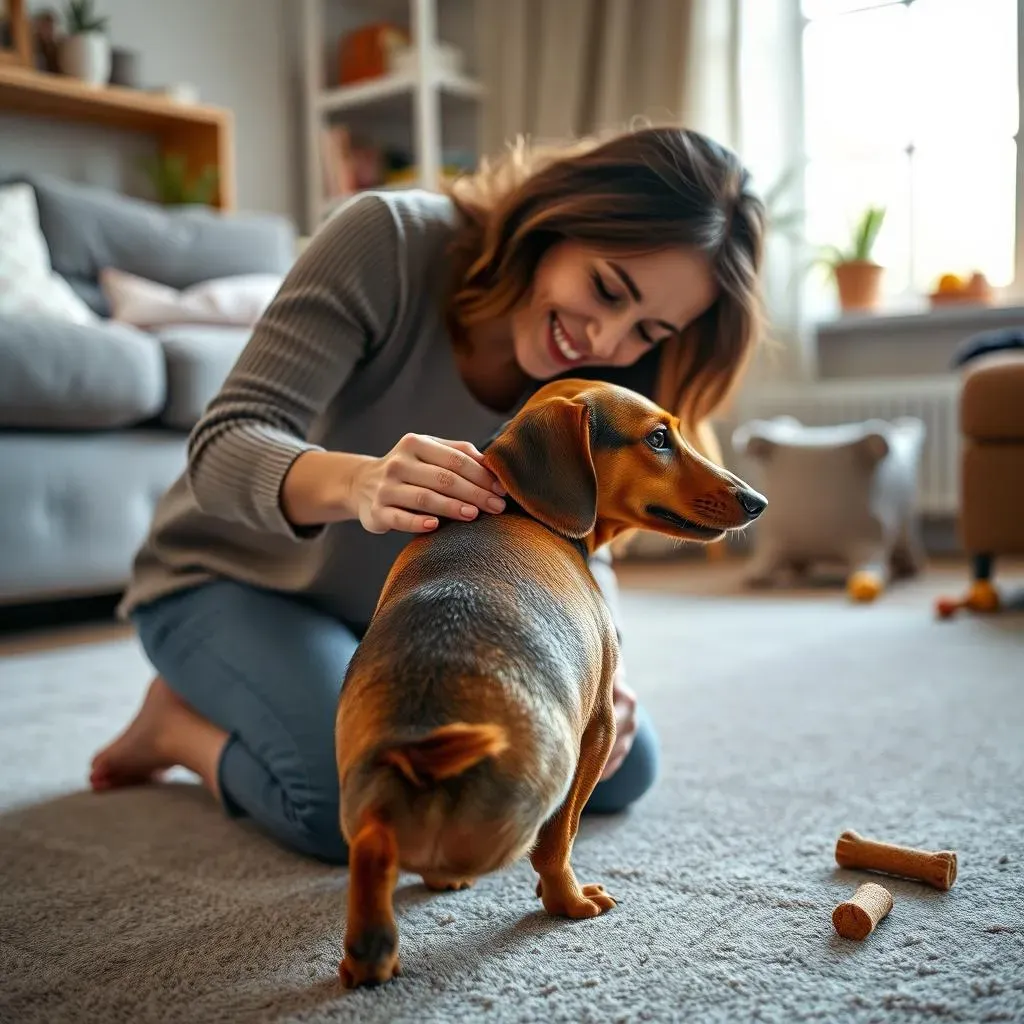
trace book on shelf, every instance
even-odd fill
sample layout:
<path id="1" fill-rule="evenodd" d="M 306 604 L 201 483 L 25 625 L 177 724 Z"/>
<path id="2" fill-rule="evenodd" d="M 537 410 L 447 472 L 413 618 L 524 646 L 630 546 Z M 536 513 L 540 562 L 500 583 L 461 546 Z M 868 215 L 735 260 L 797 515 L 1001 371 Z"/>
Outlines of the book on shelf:
<path id="1" fill-rule="evenodd" d="M 370 140 L 354 135 L 345 124 L 325 125 L 321 131 L 321 149 L 324 197 L 328 200 L 342 198 L 364 189 L 377 187 L 385 181 L 388 158 L 379 145 Z"/>

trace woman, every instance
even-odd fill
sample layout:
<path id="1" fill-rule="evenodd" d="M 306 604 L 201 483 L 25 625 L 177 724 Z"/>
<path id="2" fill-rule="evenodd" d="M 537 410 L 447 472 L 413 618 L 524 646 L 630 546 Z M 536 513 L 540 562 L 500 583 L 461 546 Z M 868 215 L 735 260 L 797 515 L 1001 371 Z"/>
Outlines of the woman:
<path id="1" fill-rule="evenodd" d="M 448 196 L 416 191 L 357 195 L 314 237 L 263 316 L 241 358 L 191 434 L 187 470 L 161 500 L 122 604 L 158 674 L 132 724 L 93 760 L 91 784 L 97 790 L 146 781 L 177 764 L 195 771 L 228 814 L 250 817 L 269 834 L 298 851 L 329 861 L 344 861 L 332 729 L 341 682 L 391 564 L 411 535 L 437 529 L 441 520 L 502 514 L 502 492 L 477 449 L 541 383 L 557 376 L 600 377 L 633 387 L 676 411 L 698 444 L 706 421 L 735 383 L 758 335 L 763 209 L 734 155 L 694 132 L 649 128 L 542 154 L 519 147 L 501 163 L 457 182 Z M 619 811 L 642 795 L 656 775 L 656 737 L 620 674 L 615 690 L 618 740 L 588 810 Z M 609 561 L 595 555 L 593 567 L 614 612 L 615 584 Z"/>

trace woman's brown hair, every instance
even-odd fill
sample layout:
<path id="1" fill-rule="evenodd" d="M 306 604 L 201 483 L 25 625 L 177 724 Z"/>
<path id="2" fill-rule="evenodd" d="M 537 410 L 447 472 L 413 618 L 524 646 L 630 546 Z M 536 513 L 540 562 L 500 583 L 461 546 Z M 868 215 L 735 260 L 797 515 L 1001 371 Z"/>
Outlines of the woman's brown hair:
<path id="1" fill-rule="evenodd" d="M 603 140 L 587 139 L 561 147 L 531 148 L 521 141 L 500 160 L 483 163 L 478 171 L 453 182 L 448 191 L 465 220 L 455 244 L 456 274 L 448 311 L 456 336 L 476 324 L 506 315 L 527 295 L 538 263 L 552 245 L 567 240 L 611 251 L 644 253 L 675 246 L 693 247 L 708 255 L 718 284 L 718 297 L 709 309 L 677 336 L 659 345 L 655 401 L 678 415 L 690 438 L 714 458 L 718 455 L 706 422 L 728 397 L 745 368 L 764 327 L 759 276 L 763 252 L 765 211 L 761 200 L 751 191 L 749 175 L 734 153 L 698 132 L 674 127 L 644 127 Z"/>

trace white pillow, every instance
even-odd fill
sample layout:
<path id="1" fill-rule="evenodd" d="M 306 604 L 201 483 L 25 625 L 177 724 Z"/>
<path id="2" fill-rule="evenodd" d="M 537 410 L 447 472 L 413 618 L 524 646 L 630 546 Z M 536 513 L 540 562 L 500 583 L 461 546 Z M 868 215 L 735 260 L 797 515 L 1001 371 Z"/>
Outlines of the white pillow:
<path id="1" fill-rule="evenodd" d="M 87 304 L 76 294 L 67 281 L 52 269 L 49 250 L 40 226 L 35 190 L 27 182 L 0 187 L 0 314 L 28 314 L 52 317 L 76 324 L 95 323 L 99 318 Z"/>
<path id="2" fill-rule="evenodd" d="M 109 305 L 113 319 L 143 329 L 179 324 L 223 324 L 243 326 L 253 326 L 275 296 L 283 281 L 282 276 L 271 274 L 247 274 L 207 280 L 182 291 L 114 268 L 105 268 L 100 275 L 100 285 Z"/>

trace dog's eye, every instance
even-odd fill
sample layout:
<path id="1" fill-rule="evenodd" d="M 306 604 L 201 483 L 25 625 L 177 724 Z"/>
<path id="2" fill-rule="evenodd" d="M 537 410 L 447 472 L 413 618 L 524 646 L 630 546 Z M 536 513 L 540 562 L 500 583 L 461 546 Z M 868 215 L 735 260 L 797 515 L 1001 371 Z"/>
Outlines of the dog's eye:
<path id="1" fill-rule="evenodd" d="M 669 438 L 668 431 L 664 428 L 657 428 L 646 437 L 646 443 L 653 449 L 657 451 L 665 450 L 669 448 Z"/>

